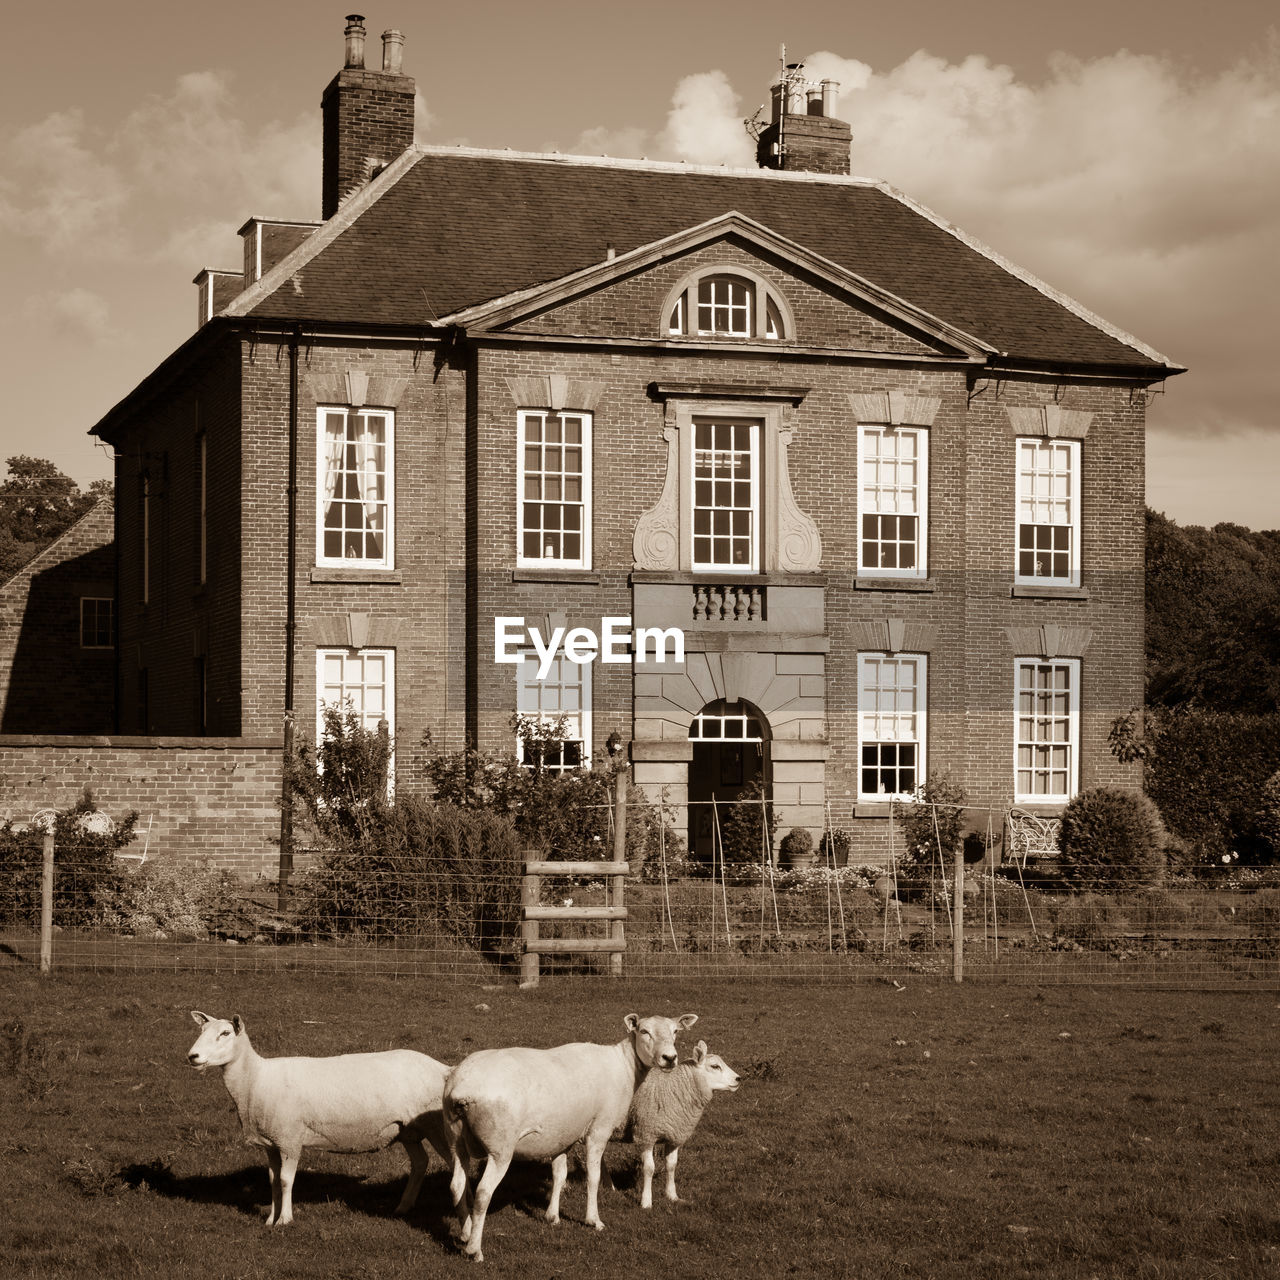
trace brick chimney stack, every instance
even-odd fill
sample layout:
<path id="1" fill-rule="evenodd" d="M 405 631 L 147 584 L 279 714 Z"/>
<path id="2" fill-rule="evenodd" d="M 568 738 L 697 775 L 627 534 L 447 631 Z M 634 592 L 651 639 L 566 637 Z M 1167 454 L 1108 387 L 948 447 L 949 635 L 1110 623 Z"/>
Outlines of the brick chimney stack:
<path id="1" fill-rule="evenodd" d="M 383 32 L 383 64 L 381 72 L 365 68 L 365 31 L 363 15 L 348 15 L 345 31 L 345 65 L 325 89 L 322 99 L 323 141 L 322 218 L 329 219 L 344 201 L 413 144 L 415 80 L 400 71 L 404 37 L 397 29 Z"/>
<path id="2" fill-rule="evenodd" d="M 834 118 L 839 84 L 831 79 L 815 84 L 802 79 L 803 64 L 788 64 L 771 90 L 771 121 L 760 133 L 757 140 L 757 163 L 761 168 L 847 175 L 850 171 L 851 128 L 846 122 Z"/>

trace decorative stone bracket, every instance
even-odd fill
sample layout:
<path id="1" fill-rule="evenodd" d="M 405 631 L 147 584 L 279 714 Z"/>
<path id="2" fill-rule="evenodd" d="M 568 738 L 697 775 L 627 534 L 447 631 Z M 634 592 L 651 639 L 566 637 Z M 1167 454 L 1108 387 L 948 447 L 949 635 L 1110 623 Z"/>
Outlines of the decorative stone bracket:
<path id="1" fill-rule="evenodd" d="M 1086 626 L 1046 623 L 1039 626 L 1011 626 L 1005 630 L 1015 654 L 1034 654 L 1047 659 L 1058 657 L 1079 657 L 1083 655 L 1092 640 L 1092 630 Z"/>
<path id="2" fill-rule="evenodd" d="M 395 376 L 371 374 L 364 370 L 352 367 L 343 372 L 327 373 L 306 373 L 302 377 L 317 404 L 344 405 L 361 409 L 367 405 L 380 408 L 397 408 L 408 384 L 408 378 Z"/>
<path id="3" fill-rule="evenodd" d="M 572 378 L 558 374 L 529 376 L 509 377 L 505 379 L 512 400 L 517 408 L 528 409 L 548 408 L 555 413 L 564 410 L 593 411 L 604 395 L 604 383 Z"/>
<path id="4" fill-rule="evenodd" d="M 854 623 L 852 636 L 856 650 L 892 653 L 930 653 L 937 647 L 939 628 L 937 623 L 917 622 L 908 622 L 901 618 L 892 617 Z"/>

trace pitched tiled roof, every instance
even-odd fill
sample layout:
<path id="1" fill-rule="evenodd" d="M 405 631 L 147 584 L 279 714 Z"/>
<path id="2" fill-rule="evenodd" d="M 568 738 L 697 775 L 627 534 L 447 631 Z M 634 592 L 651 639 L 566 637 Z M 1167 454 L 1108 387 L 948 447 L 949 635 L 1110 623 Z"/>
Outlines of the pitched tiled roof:
<path id="1" fill-rule="evenodd" d="M 608 245 L 621 254 L 734 210 L 1019 360 L 1068 364 L 1179 367 L 947 226 L 885 185 L 855 179 L 426 148 L 408 153 L 343 209 L 231 311 L 262 318 L 381 325 L 430 324 L 435 318 L 563 276 L 604 260 Z"/>

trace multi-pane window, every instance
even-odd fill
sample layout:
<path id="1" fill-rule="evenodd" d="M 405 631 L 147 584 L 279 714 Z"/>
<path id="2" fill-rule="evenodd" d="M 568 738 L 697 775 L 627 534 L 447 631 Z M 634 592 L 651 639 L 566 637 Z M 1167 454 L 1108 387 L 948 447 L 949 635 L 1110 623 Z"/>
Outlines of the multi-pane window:
<path id="1" fill-rule="evenodd" d="M 921 578 L 926 574 L 928 481 L 927 476 L 928 431 L 914 428 L 863 425 L 859 430 L 859 498 L 860 532 L 859 573 Z"/>
<path id="2" fill-rule="evenodd" d="M 721 272 L 706 274 L 687 282 L 670 302 L 666 320 L 666 332 L 673 336 L 708 336 L 781 339 L 787 336 L 782 306 L 763 281 L 749 276 Z"/>
<path id="3" fill-rule="evenodd" d="M 534 654 L 524 655 L 517 667 L 517 711 L 521 715 L 547 725 L 562 724 L 565 734 L 562 742 L 541 749 L 541 763 L 546 770 L 561 771 L 580 767 L 590 763 L 591 663 L 573 663 L 561 653 L 557 653 L 543 679 L 538 680 L 539 660 Z M 534 765 L 539 747 L 518 739 L 517 747 L 523 764 Z"/>
<path id="4" fill-rule="evenodd" d="M 695 741 L 712 742 L 754 743 L 763 741 L 762 726 L 759 718 L 744 711 L 740 713 L 727 712 L 728 703 L 722 701 L 714 704 L 693 718 L 688 737 Z"/>
<path id="5" fill-rule="evenodd" d="M 318 564 L 329 565 L 392 567 L 393 467 L 393 415 L 387 410 L 324 408 L 319 409 Z"/>
<path id="6" fill-rule="evenodd" d="M 715 334 L 746 337 L 752 335 L 752 290 L 744 279 L 730 276 L 710 276 L 698 281 L 697 327 L 700 334 Z"/>
<path id="7" fill-rule="evenodd" d="M 926 668 L 927 662 L 925 655 L 883 655 L 858 654 L 859 796 L 866 799 L 909 796 L 924 779 Z"/>
<path id="8" fill-rule="evenodd" d="M 591 420 L 588 414 L 525 410 L 519 413 L 518 503 L 519 517 L 517 564 L 590 568 L 591 480 Z"/>
<path id="9" fill-rule="evenodd" d="M 1016 665 L 1015 784 L 1016 800 L 1024 802 L 1066 801 L 1075 793 L 1078 762 L 1079 661 L 1075 659 L 1051 660 L 1019 659 Z"/>
<path id="10" fill-rule="evenodd" d="M 394 651 L 385 649 L 322 649 L 317 652 L 317 689 L 318 733 L 323 731 L 322 707 L 327 706 L 352 713 L 362 728 L 375 731 L 384 720 L 390 733 L 394 731 Z"/>
<path id="11" fill-rule="evenodd" d="M 85 648 L 113 648 L 113 598 L 81 597 L 80 602 L 80 647 Z"/>
<path id="12" fill-rule="evenodd" d="M 716 420 L 695 420 L 693 448 L 693 568 L 698 569 L 724 569 L 747 572 L 758 569 L 759 486 L 759 422 Z"/>
<path id="13" fill-rule="evenodd" d="M 1017 440 L 1017 529 L 1016 576 L 1019 581 L 1064 585 L 1079 585 L 1079 474 L 1080 446 L 1078 440 L 1028 439 Z"/>

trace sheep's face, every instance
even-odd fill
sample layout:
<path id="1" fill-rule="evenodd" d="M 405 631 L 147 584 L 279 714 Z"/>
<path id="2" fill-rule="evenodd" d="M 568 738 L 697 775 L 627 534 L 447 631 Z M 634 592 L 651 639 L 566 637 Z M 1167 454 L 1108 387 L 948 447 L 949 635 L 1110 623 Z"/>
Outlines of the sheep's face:
<path id="1" fill-rule="evenodd" d="M 695 1064 L 702 1077 L 712 1091 L 736 1091 L 740 1083 L 740 1077 L 718 1054 L 708 1053 L 704 1042 L 699 1041 L 695 1054 Z"/>
<path id="2" fill-rule="evenodd" d="M 187 1061 L 196 1070 L 202 1072 L 209 1067 L 223 1066 L 233 1058 L 240 1029 L 239 1020 L 231 1021 L 212 1017 L 199 1011 L 192 1010 L 192 1018 L 201 1028 L 199 1036 L 188 1052 Z"/>
<path id="3" fill-rule="evenodd" d="M 647 1068 L 656 1067 L 667 1071 L 675 1066 L 678 1060 L 675 1044 L 676 1033 L 695 1024 L 699 1015 L 686 1014 L 674 1019 L 658 1016 L 650 1016 L 643 1019 L 634 1014 L 628 1014 L 624 1021 L 631 1033 L 634 1051 L 642 1064 Z"/>

